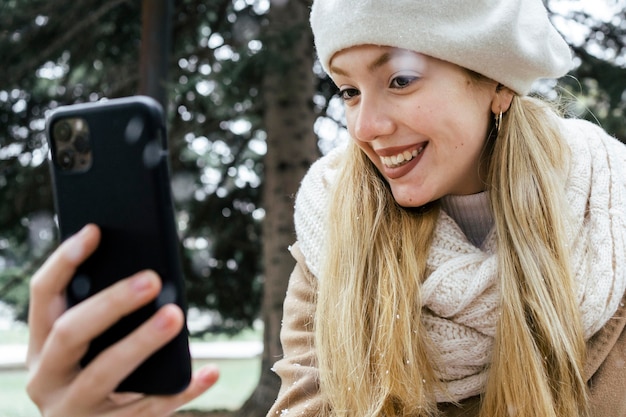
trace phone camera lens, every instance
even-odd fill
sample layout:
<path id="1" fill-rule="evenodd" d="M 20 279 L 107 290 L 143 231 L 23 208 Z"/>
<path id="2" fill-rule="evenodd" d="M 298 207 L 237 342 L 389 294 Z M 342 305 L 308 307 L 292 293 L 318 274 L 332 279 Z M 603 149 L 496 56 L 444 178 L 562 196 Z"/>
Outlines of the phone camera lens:
<path id="1" fill-rule="evenodd" d="M 75 160 L 73 151 L 69 149 L 65 149 L 60 152 L 59 153 L 57 157 L 57 161 L 59 165 L 62 170 L 70 170 L 73 168 L 74 164 L 74 160 Z"/>
<path id="2" fill-rule="evenodd" d="M 85 135 L 81 133 L 75 138 L 74 142 L 74 146 L 77 152 L 84 154 L 88 153 L 90 150 L 90 145 L 89 140 Z"/>
<path id="3" fill-rule="evenodd" d="M 72 133 L 72 129 L 69 123 L 65 121 L 60 121 L 54 125 L 53 132 L 55 139 L 61 142 L 68 142 L 71 137 Z"/>

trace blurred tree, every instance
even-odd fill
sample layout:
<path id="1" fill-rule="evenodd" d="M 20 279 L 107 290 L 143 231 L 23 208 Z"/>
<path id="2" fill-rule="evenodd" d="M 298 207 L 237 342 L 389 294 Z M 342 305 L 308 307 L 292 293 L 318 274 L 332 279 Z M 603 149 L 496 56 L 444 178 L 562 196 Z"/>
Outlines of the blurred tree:
<path id="1" fill-rule="evenodd" d="M 167 88 L 169 63 L 171 55 L 171 45 L 172 35 L 171 31 L 172 21 L 173 0 L 142 0 L 142 21 L 139 86 L 138 93 L 152 97 L 158 101 L 164 109 L 167 108 Z"/>
<path id="2" fill-rule="evenodd" d="M 626 0 L 605 0 L 588 3 L 585 7 L 585 2 L 566 0 L 549 0 L 547 4 L 557 28 L 560 29 L 572 48 L 575 56 L 576 66 L 569 76 L 564 78 L 561 83 L 576 100 L 571 101 L 570 110 L 573 114 L 599 124 L 623 142 L 626 142 L 626 125 L 624 116 L 626 111 Z"/>
<path id="3" fill-rule="evenodd" d="M 292 196 L 304 170 L 317 155 L 311 129 L 314 118 L 322 152 L 335 144 L 336 138 L 345 138 L 342 112 L 332 84 L 314 61 L 307 17 L 308 0 L 176 0 L 171 21 L 171 54 L 168 63 L 167 106 L 172 171 L 180 234 L 183 241 L 189 305 L 220 313 L 206 330 L 237 332 L 262 316 L 266 326 L 262 384 L 242 410 L 242 415 L 260 415 L 273 397 L 278 381 L 269 371 L 271 363 L 281 353 L 277 338 L 284 290 L 292 262 L 285 248 L 294 239 L 291 223 Z M 141 2 L 130 0 L 4 0 L 0 1 L 0 221 L 0 299 L 15 306 L 18 316 L 25 319 L 28 279 L 54 245 L 55 235 L 52 201 L 46 157 L 48 150 L 43 131 L 46 113 L 60 105 L 131 95 L 140 91 Z M 576 52 L 577 66 L 563 82 L 562 96 L 574 95 L 570 111 L 599 122 L 609 131 L 625 141 L 624 110 L 626 106 L 626 8 L 623 0 L 599 0 L 592 11 L 578 8 L 579 1 L 548 0 L 554 20 Z M 261 314 L 262 286 L 266 286 Z"/>
<path id="4" fill-rule="evenodd" d="M 289 277 L 295 263 L 285 250 L 294 241 L 293 212 L 294 200 L 300 181 L 313 161 L 319 156 L 313 126 L 315 116 L 312 99 L 315 92 L 314 76 L 312 69 L 314 61 L 313 42 L 308 23 L 310 0 L 273 0 L 268 15 L 268 22 L 263 31 L 267 63 L 263 70 L 262 98 L 265 110 L 263 122 L 267 135 L 267 152 L 264 161 L 263 204 L 266 214 L 263 224 L 264 295 L 263 299 L 262 316 L 265 325 L 264 348 L 260 382 L 252 395 L 236 415 L 243 417 L 260 417 L 265 415 L 273 403 L 280 387 L 280 380 L 271 370 L 275 361 L 283 355 L 279 337 L 282 318 L 282 307 Z"/>
<path id="5" fill-rule="evenodd" d="M 123 94 L 129 87 L 117 83 L 114 75 L 102 70 L 105 65 L 115 65 L 121 80 L 127 82 L 123 74 L 130 74 L 129 54 L 123 55 L 118 47 L 108 48 L 103 39 L 111 38 L 111 45 L 138 43 L 138 26 L 125 25 L 117 31 L 111 22 L 125 17 L 127 21 L 138 16 L 138 10 L 121 10 L 124 2 L 118 0 L 105 2 L 86 1 L 80 5 L 86 8 L 71 7 L 72 3 L 61 1 L 53 5 L 43 1 L 17 0 L 0 3 L 0 58 L 4 63 L 0 69 L 0 202 L 0 265 L 0 285 L 4 284 L 1 298 L 17 306 L 18 317 L 24 318 L 27 295 L 25 288 L 28 278 L 49 250 L 54 238 L 50 181 L 46 164 L 47 146 L 43 133 L 45 112 L 61 104 L 97 98 L 106 95 Z M 109 23 L 98 25 L 105 17 Z"/>
<path id="6" fill-rule="evenodd" d="M 172 53 L 168 70 L 171 80 L 167 85 L 171 159 L 181 238 L 184 243 L 190 305 L 220 311 L 219 317 L 208 330 L 217 329 L 234 332 L 251 325 L 258 316 L 261 299 L 260 225 L 265 213 L 260 205 L 260 187 L 263 170 L 262 160 L 266 151 L 266 135 L 261 123 L 264 110 L 259 98 L 263 62 L 262 45 L 259 35 L 269 4 L 262 1 L 177 1 L 172 26 Z M 0 4 L 0 57 L 4 63 L 0 70 L 0 237 L 0 297 L 16 306 L 19 317 L 24 318 L 27 298 L 25 288 L 28 278 L 53 246 L 55 234 L 52 201 L 46 157 L 47 147 L 44 136 L 45 114 L 59 105 L 136 94 L 139 90 L 141 30 L 141 3 L 117 0 L 74 2 L 63 0 L 54 3 L 38 0 L 13 0 Z"/>
<path id="7" fill-rule="evenodd" d="M 158 81 L 141 84 L 138 70 L 171 74 L 167 104 L 174 191 L 179 213 L 179 228 L 184 245 L 190 305 L 219 312 L 219 319 L 205 330 L 238 331 L 259 317 L 262 283 L 266 287 L 263 316 L 266 332 L 261 383 L 247 404 L 246 415 L 264 415 L 275 397 L 279 381 L 269 369 L 281 350 L 278 335 L 287 280 L 294 263 L 286 250 L 294 238 L 292 223 L 293 197 L 301 177 L 318 154 L 313 129 L 313 51 L 308 26 L 308 2 L 276 3 L 279 24 L 267 20 L 270 3 L 261 1 L 178 1 L 173 16 L 173 48 L 169 71 L 145 63 L 155 56 L 148 51 L 154 40 L 141 42 L 141 8 L 133 1 L 112 1 L 79 3 L 18 0 L 3 4 L 1 26 L 0 45 L 5 62 L 11 63 L 0 70 L 0 101 L 4 105 L 0 117 L 6 130 L 0 138 L 2 212 L 0 235 L 3 240 L 0 297 L 15 305 L 23 318 L 26 308 L 28 278 L 53 246 L 52 202 L 45 159 L 47 148 L 43 132 L 46 113 L 59 105 L 134 94 L 138 91 L 160 94 Z M 144 17 L 144 38 L 152 33 L 147 26 L 157 27 Z M 34 244 L 44 238 L 39 253 L 33 253 Z M 263 226 L 265 252 L 261 252 L 261 222 Z M 264 281 L 261 255 L 267 256 Z M 144 7 L 154 7 L 154 2 L 144 2 Z"/>

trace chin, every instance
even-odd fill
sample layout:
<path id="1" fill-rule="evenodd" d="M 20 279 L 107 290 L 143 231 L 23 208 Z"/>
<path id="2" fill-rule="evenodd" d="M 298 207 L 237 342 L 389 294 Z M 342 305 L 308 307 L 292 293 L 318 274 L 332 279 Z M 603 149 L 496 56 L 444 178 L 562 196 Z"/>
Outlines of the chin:
<path id="1" fill-rule="evenodd" d="M 424 198 L 424 196 L 417 196 L 404 193 L 399 193 L 393 192 L 394 199 L 398 205 L 402 207 L 409 208 L 415 208 L 424 206 L 430 203 L 433 199 Z"/>

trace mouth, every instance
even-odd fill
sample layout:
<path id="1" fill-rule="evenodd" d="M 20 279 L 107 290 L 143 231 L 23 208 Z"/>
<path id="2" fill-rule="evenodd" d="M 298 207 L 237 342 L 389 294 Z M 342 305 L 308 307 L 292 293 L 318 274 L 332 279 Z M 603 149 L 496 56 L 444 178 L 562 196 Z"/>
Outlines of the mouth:
<path id="1" fill-rule="evenodd" d="M 424 149 L 426 145 L 424 144 L 413 150 L 407 150 L 397 153 L 399 154 L 388 156 L 380 156 L 381 161 L 383 165 L 387 168 L 398 168 L 409 163 L 412 160 L 421 154 Z"/>

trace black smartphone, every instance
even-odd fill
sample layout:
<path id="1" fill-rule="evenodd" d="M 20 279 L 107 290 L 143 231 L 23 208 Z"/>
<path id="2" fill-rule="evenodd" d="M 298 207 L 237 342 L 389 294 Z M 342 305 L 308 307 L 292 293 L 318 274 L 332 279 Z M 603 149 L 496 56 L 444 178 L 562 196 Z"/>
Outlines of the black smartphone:
<path id="1" fill-rule="evenodd" d="M 152 315 L 164 304 L 176 303 L 186 312 L 184 285 L 180 256 L 181 250 L 177 232 L 174 208 L 171 191 L 166 132 L 162 108 L 154 99 L 142 96 L 124 98 L 59 107 L 48 116 L 46 129 L 50 150 L 49 157 L 60 238 L 64 240 L 89 223 L 96 223 L 101 228 L 101 242 L 95 253 L 80 266 L 66 290 L 68 305 L 72 306 L 119 280 L 145 269 L 152 269 L 161 276 L 163 290 L 154 302 L 125 317 L 92 342 L 80 365 L 85 366 L 102 351 L 128 334 Z M 117 387 L 117 392 L 136 392 L 148 394 L 170 394 L 182 391 L 191 381 L 191 364 L 186 327 L 177 337 L 145 361 Z"/>

